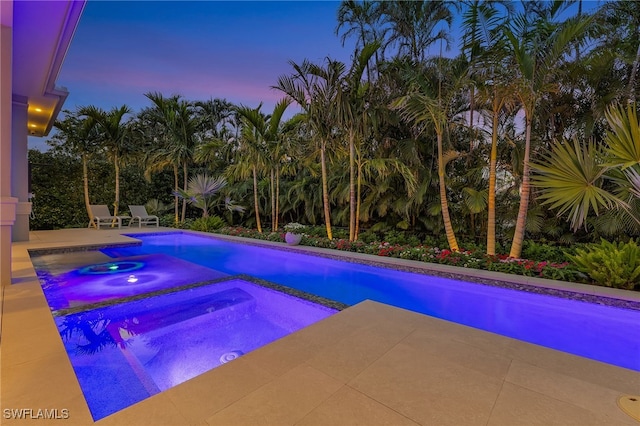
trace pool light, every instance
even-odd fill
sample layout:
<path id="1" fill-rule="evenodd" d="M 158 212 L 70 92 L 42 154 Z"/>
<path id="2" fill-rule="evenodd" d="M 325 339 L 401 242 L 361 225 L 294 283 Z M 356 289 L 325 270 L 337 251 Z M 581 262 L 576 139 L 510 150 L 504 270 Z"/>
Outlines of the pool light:
<path id="1" fill-rule="evenodd" d="M 78 271 L 79 274 L 87 275 L 108 274 L 131 272 L 143 268 L 145 264 L 143 262 L 129 261 L 117 261 L 119 262 L 114 262 L 92 265 L 87 266 L 80 269 Z"/>

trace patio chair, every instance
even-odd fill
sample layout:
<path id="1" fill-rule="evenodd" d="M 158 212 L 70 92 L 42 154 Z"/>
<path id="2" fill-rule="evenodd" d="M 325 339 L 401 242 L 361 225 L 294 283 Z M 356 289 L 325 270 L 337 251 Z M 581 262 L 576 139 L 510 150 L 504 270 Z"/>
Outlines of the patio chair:
<path id="1" fill-rule="evenodd" d="M 130 205 L 129 207 L 131 214 L 131 220 L 128 226 L 130 226 L 135 222 L 137 222 L 140 229 L 143 224 L 147 226 L 155 224 L 156 227 L 159 227 L 159 220 L 158 216 L 148 214 L 144 205 Z"/>
<path id="2" fill-rule="evenodd" d="M 121 228 L 122 224 L 121 216 L 112 216 L 107 205 L 90 205 L 91 212 L 93 217 L 88 224 L 88 228 L 95 226 L 97 230 L 103 225 L 111 226 L 117 224 L 117 228 Z"/>

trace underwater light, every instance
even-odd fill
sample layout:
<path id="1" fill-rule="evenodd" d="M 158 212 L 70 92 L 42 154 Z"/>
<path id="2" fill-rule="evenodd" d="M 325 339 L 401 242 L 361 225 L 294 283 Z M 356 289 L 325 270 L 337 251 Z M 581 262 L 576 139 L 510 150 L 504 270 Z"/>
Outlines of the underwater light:
<path id="1" fill-rule="evenodd" d="M 129 272 L 134 271 L 140 269 L 146 265 L 142 262 L 128 261 L 120 261 L 118 262 L 112 262 L 94 265 L 90 265 L 82 268 L 78 270 L 78 274 L 87 274 L 91 275 L 98 274 L 108 274 Z M 138 279 L 134 277 L 137 280 Z"/>
<path id="2" fill-rule="evenodd" d="M 134 275 L 132 274 L 131 276 L 130 274 L 127 280 L 127 282 L 132 283 L 134 283 L 138 281 L 138 278 Z"/>

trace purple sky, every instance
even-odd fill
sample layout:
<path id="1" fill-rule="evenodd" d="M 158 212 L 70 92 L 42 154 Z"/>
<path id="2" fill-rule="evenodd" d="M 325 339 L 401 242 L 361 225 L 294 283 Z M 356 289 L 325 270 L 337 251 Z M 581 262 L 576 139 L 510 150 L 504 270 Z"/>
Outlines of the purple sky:
<path id="1" fill-rule="evenodd" d="M 89 0 L 58 80 L 59 85 L 65 86 L 72 92 L 66 103 L 67 108 L 89 104 L 110 108 L 125 103 L 136 109 L 150 104 L 143 94 L 149 91 L 159 91 L 167 95 L 178 93 L 192 100 L 204 100 L 214 97 L 226 98 L 231 101 L 256 106 L 262 100 L 266 107 L 274 105 L 283 95 L 269 87 L 277 82 L 277 76 L 290 72 L 289 59 L 299 62 L 306 58 L 317 62 L 327 55 L 348 62 L 352 46 L 342 48 L 339 38 L 334 34 L 338 1 L 205 1 L 183 2 L 153 1 L 127 2 Z"/>
<path id="2" fill-rule="evenodd" d="M 231 102 L 254 107 L 263 102 L 263 111 L 269 112 L 284 94 L 269 87 L 275 85 L 279 76 L 292 72 L 289 59 L 298 63 L 306 58 L 317 63 L 327 56 L 349 63 L 354 46 L 349 40 L 344 48 L 335 32 L 338 1 L 105 1 L 89 0 L 86 6 L 56 84 L 65 87 L 70 93 L 63 108 L 73 110 L 78 106 L 94 105 L 106 109 L 126 104 L 136 111 L 151 104 L 143 94 L 154 90 L 165 95 L 180 94 L 189 100 L 207 100 L 211 98 L 225 98 Z M 29 147 L 46 149 L 45 138 L 30 138 Z"/>
<path id="3" fill-rule="evenodd" d="M 213 98 L 224 98 L 234 103 L 254 107 L 263 102 L 263 111 L 270 112 L 283 94 L 271 87 L 280 75 L 291 73 L 290 59 L 299 64 L 305 58 L 318 63 L 328 56 L 349 64 L 354 42 L 350 38 L 344 48 L 335 32 L 338 1 L 243 1 L 111 1 L 88 0 L 56 85 L 66 87 L 70 93 L 63 108 L 73 110 L 80 106 L 94 105 L 107 110 L 125 104 L 137 111 L 152 104 L 143 94 L 152 91 L 167 95 L 180 94 L 189 100 L 207 100 Z M 453 24 L 453 40 L 451 54 L 457 50 L 460 42 L 455 30 L 460 27 L 460 16 Z M 45 138 L 29 138 L 30 148 L 47 149 Z M 291 105 L 286 118 L 298 110 Z M 586 1 L 587 8 L 595 6 L 598 2 Z"/>

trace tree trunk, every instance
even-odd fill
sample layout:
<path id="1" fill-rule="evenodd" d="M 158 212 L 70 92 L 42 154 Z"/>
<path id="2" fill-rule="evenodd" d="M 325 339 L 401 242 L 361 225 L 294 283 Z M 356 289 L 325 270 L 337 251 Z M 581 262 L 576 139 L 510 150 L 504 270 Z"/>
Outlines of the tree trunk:
<path id="1" fill-rule="evenodd" d="M 521 197 L 520 204 L 513 241 L 509 256 L 512 258 L 520 258 L 521 254 L 525 231 L 526 223 L 530 192 L 529 164 L 530 146 L 532 123 L 532 111 L 531 114 L 526 113 L 526 129 L 525 148 L 523 170 L 523 175 L 521 187 Z"/>
<path id="2" fill-rule="evenodd" d="M 323 203 L 326 230 L 328 239 L 332 241 L 332 235 L 330 213 L 329 197 L 328 193 L 327 172 L 325 154 L 325 144 L 324 140 L 321 144 L 321 148 L 320 152 L 321 156 L 321 177 L 322 181 Z"/>
<path id="3" fill-rule="evenodd" d="M 89 188 L 88 177 L 88 162 L 86 154 L 82 154 L 83 172 L 83 187 L 85 206 L 88 214 L 90 218 L 90 222 L 92 226 L 97 227 L 93 220 L 94 218 L 90 206 Z"/>
<path id="4" fill-rule="evenodd" d="M 627 90 L 628 94 L 628 98 L 629 102 L 635 102 L 635 79 L 640 61 L 640 43 L 639 43 L 636 56 L 632 66 L 632 70 L 629 78 Z"/>
<path id="5" fill-rule="evenodd" d="M 115 179 L 115 193 L 114 212 L 114 216 L 118 215 L 119 206 L 120 190 L 120 184 L 119 175 L 120 173 L 119 158 L 117 154 L 114 157 Z M 112 227 L 115 227 L 116 221 L 115 223 L 115 219 L 112 223 Z"/>
<path id="6" fill-rule="evenodd" d="M 276 166 L 276 185 L 275 206 L 275 224 L 274 231 L 278 231 L 277 230 L 279 226 L 279 180 L 279 166 Z"/>
<path id="7" fill-rule="evenodd" d="M 354 241 L 357 241 L 359 233 L 359 222 L 361 202 L 361 168 L 362 166 L 359 160 L 357 171 L 357 188 L 356 203 L 355 228 L 354 237 Z"/>
<path id="8" fill-rule="evenodd" d="M 475 105 L 475 89 L 473 84 L 470 89 L 470 107 L 469 126 L 470 148 L 470 153 L 474 148 L 475 139 L 476 140 L 474 132 L 474 124 L 473 124 Z"/>
<path id="9" fill-rule="evenodd" d="M 179 223 L 179 198 L 176 194 L 174 197 L 174 215 L 175 213 L 174 221 L 176 225 Z M 178 166 L 174 164 L 173 166 L 174 176 L 174 186 L 176 191 L 176 193 L 179 188 L 179 173 Z"/>
<path id="10" fill-rule="evenodd" d="M 186 161 L 184 162 L 183 163 L 183 188 L 185 192 L 188 190 L 188 169 Z M 183 198 L 182 207 L 181 222 L 185 223 L 184 222 L 186 218 L 186 212 L 187 200 Z"/>
<path id="11" fill-rule="evenodd" d="M 490 157 L 489 172 L 488 203 L 487 232 L 487 255 L 495 255 L 495 247 L 496 243 L 495 238 L 495 221 L 496 207 L 495 203 L 496 195 L 496 178 L 497 156 L 498 123 L 499 115 L 498 108 L 496 108 L 497 100 L 494 98 L 494 108 L 492 120 L 492 140 Z"/>
<path id="12" fill-rule="evenodd" d="M 271 232 L 275 232 L 276 228 L 275 227 L 275 181 L 274 170 L 275 169 L 271 168 L 270 173 L 270 183 L 271 205 Z"/>
<path id="13" fill-rule="evenodd" d="M 448 209 L 448 203 L 446 195 L 445 172 L 443 153 L 443 145 L 441 132 L 437 133 L 438 155 L 438 172 L 439 178 L 440 196 L 442 215 L 444 223 L 446 236 L 449 246 L 452 251 L 459 251 L 459 249 L 451 221 Z"/>
<path id="14" fill-rule="evenodd" d="M 257 229 L 259 233 L 262 233 L 262 231 L 259 212 L 258 191 L 257 186 L 257 176 L 256 167 L 254 166 L 252 170 L 253 170 L 253 179 L 254 201 L 254 208 L 255 212 Z"/>
<path id="15" fill-rule="evenodd" d="M 351 129 L 349 133 L 349 183 L 350 205 L 349 237 L 349 241 L 355 241 L 356 223 L 356 199 L 355 176 L 355 150 L 354 131 Z"/>

